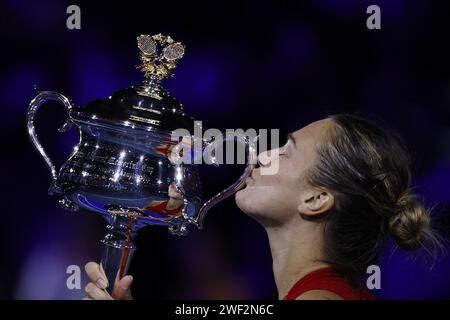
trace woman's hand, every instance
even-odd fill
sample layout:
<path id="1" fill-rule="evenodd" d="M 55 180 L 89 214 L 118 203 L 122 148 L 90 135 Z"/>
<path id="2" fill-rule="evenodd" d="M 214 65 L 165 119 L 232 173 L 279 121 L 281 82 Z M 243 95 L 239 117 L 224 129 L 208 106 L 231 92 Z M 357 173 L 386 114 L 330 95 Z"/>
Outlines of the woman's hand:
<path id="1" fill-rule="evenodd" d="M 85 290 L 88 296 L 84 299 L 95 300 L 133 300 L 131 293 L 130 287 L 133 280 L 133 277 L 129 275 L 125 276 L 121 280 L 116 279 L 113 292 L 113 298 L 105 289 L 109 286 L 108 281 L 100 265 L 94 262 L 90 262 L 86 264 L 85 269 L 86 272 L 91 281 L 86 285 Z"/>

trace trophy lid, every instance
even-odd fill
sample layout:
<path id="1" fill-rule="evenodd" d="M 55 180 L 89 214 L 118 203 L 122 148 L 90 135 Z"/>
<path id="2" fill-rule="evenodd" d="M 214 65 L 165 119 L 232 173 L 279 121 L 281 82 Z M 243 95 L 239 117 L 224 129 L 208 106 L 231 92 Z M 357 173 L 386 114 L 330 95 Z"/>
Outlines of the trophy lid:
<path id="1" fill-rule="evenodd" d="M 145 79 L 141 84 L 116 91 L 109 97 L 105 99 L 96 99 L 81 107 L 72 109 L 71 118 L 76 122 L 87 123 L 93 125 L 106 125 L 128 130 L 150 130 L 172 131 L 179 128 L 193 129 L 194 119 L 186 114 L 183 109 L 183 105 L 174 98 L 161 86 L 160 81 L 174 74 L 170 71 L 176 67 L 176 62 L 184 56 L 185 46 L 179 42 L 175 42 L 171 37 L 159 34 L 154 36 L 144 35 L 138 36 L 138 47 L 141 51 L 140 58 L 142 64 L 138 66 L 144 73 Z"/>

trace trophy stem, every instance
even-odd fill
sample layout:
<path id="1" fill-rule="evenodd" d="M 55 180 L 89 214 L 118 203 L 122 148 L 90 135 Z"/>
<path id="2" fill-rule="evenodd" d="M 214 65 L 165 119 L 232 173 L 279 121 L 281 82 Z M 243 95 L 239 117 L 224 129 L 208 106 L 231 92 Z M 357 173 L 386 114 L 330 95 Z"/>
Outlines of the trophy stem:
<path id="1" fill-rule="evenodd" d="M 133 242 L 136 231 L 135 226 L 137 215 L 136 211 L 131 209 L 121 208 L 121 210 L 112 214 L 112 221 L 107 227 L 108 232 L 102 241 L 103 247 L 101 265 L 108 281 L 108 286 L 107 291 L 114 299 L 114 289 L 116 282 L 125 276 L 128 271 L 134 252 L 136 248 Z"/>

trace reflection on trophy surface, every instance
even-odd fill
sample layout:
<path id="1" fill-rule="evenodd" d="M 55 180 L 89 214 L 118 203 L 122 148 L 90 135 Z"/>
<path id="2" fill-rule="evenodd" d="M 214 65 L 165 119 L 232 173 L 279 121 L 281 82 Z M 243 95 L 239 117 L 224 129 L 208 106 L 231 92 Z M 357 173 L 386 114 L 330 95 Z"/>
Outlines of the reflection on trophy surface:
<path id="1" fill-rule="evenodd" d="M 168 217 L 153 217 L 156 219 L 164 220 L 171 219 L 174 217 L 178 217 L 182 212 L 183 205 L 184 203 L 184 199 L 181 193 L 177 188 L 174 182 L 170 184 L 168 191 L 169 200 L 155 200 L 151 201 L 148 205 L 143 208 L 142 207 L 142 211 L 146 212 L 148 211 L 164 215 L 168 215 Z"/>

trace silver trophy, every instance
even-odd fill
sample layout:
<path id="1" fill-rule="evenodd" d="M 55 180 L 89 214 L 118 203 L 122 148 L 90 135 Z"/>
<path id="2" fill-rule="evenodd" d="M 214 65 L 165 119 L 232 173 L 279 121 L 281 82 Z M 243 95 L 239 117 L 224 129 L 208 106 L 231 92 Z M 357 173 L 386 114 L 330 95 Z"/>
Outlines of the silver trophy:
<path id="1" fill-rule="evenodd" d="M 101 263 L 109 282 L 108 291 L 114 296 L 113 288 L 115 282 L 126 274 L 135 248 L 133 241 L 136 231 L 147 225 L 158 225 L 167 226 L 170 233 L 177 235 L 185 235 L 190 224 L 202 229 L 204 217 L 211 207 L 233 194 L 242 187 L 256 160 L 255 142 L 243 135 L 224 135 L 225 139 L 207 141 L 191 135 L 177 141 L 172 134 L 176 130 L 182 128 L 194 133 L 197 122 L 185 113 L 181 104 L 160 85 L 160 81 L 172 75 L 171 71 L 185 52 L 185 46 L 168 36 L 159 35 L 142 35 L 137 38 L 141 64 L 139 68 L 145 73 L 145 79 L 141 84 L 117 91 L 108 98 L 94 100 L 80 107 L 74 107 L 72 101 L 60 93 L 51 91 L 40 91 L 30 104 L 27 113 L 27 128 L 32 143 L 44 160 L 51 173 L 51 183 L 48 194 L 60 196 L 59 204 L 65 209 L 75 211 L 82 208 L 99 213 L 107 220 L 107 233 L 103 240 L 103 251 Z M 245 145 L 247 164 L 244 172 L 238 180 L 226 189 L 207 201 L 203 201 L 198 165 L 181 160 L 189 153 L 195 158 L 206 150 L 210 150 L 209 163 L 215 165 L 213 152 L 218 144 L 231 139 Z M 50 100 L 59 101 L 66 108 L 68 119 L 59 131 L 64 132 L 76 125 L 80 138 L 71 155 L 58 172 L 38 139 L 34 124 L 35 115 L 42 104 Z M 201 148 L 193 148 L 194 143 Z"/>

